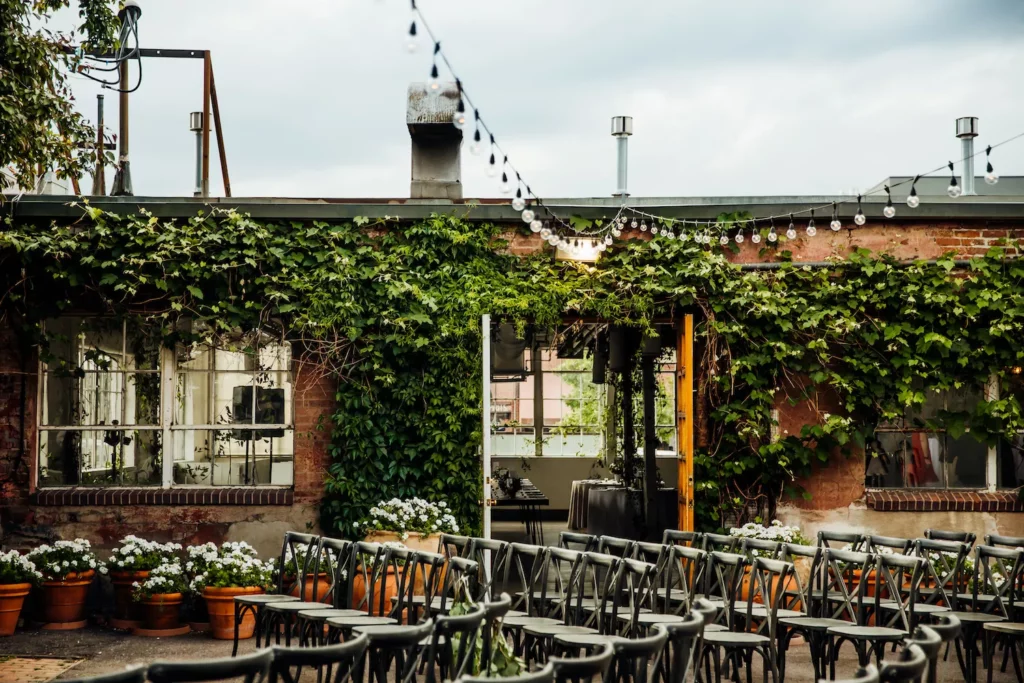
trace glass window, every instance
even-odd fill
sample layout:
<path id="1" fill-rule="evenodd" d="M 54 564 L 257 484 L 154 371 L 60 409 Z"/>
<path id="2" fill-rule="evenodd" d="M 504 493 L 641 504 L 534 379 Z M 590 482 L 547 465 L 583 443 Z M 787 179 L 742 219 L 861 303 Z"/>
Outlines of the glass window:
<path id="1" fill-rule="evenodd" d="M 997 455 L 997 488 L 1011 489 L 1024 486 L 1024 432 L 1019 432 L 1015 434 L 1010 434 L 1000 441 Z M 1020 404 L 1024 406 L 1024 373 L 1019 366 L 1010 369 L 1008 377 L 1008 389 L 1010 394 L 1016 397 Z"/>

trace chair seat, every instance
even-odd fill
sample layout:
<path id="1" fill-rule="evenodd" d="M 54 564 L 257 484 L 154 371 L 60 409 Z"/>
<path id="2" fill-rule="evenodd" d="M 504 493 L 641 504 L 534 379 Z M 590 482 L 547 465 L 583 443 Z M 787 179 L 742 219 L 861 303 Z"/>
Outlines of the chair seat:
<path id="1" fill-rule="evenodd" d="M 748 647 L 754 647 L 760 645 L 769 643 L 769 639 L 765 636 L 751 633 L 741 632 L 733 632 L 726 630 L 708 632 L 706 628 L 704 638 L 705 642 L 718 645 Z"/>
<path id="2" fill-rule="evenodd" d="M 828 629 L 828 633 L 832 635 L 837 635 L 852 639 L 882 641 L 900 641 L 908 635 L 907 631 L 900 629 L 877 626 L 860 626 L 849 624 L 845 626 L 835 626 Z"/>
<path id="3" fill-rule="evenodd" d="M 326 603 L 299 601 L 289 601 L 287 602 L 276 602 L 266 605 L 267 609 L 273 611 L 280 611 L 297 612 L 305 610 L 321 609 L 325 609 L 329 607 Z"/>
<path id="4" fill-rule="evenodd" d="M 782 608 L 778 608 L 777 613 L 777 618 L 796 618 L 806 616 L 804 612 Z M 766 618 L 771 614 L 769 609 L 760 605 L 753 605 L 751 608 L 751 617 Z M 736 605 L 733 610 L 738 614 L 746 614 L 746 605 Z"/>
<path id="5" fill-rule="evenodd" d="M 593 605 L 584 605 L 583 608 L 584 612 L 593 613 L 599 611 L 597 607 Z M 630 613 L 632 608 L 628 605 L 619 604 L 618 609 L 620 613 Z M 609 602 L 604 604 L 603 611 L 606 613 L 611 613 L 615 607 L 613 603 Z M 651 608 L 640 608 L 640 613 L 651 612 Z"/>
<path id="6" fill-rule="evenodd" d="M 419 629 L 415 626 L 399 624 L 366 624 L 352 626 L 351 630 L 361 633 L 366 633 L 371 642 L 378 642 L 385 641 L 390 637 L 403 636 L 410 629 Z"/>
<path id="7" fill-rule="evenodd" d="M 509 610 L 505 615 L 505 619 L 513 617 L 526 616 L 526 612 L 519 610 Z"/>
<path id="8" fill-rule="evenodd" d="M 269 604 L 275 602 L 296 602 L 300 599 L 296 596 L 274 594 L 254 594 L 250 595 L 235 596 L 234 601 L 238 603 L 256 605 L 260 605 Z"/>
<path id="9" fill-rule="evenodd" d="M 555 624 L 553 625 L 541 625 L 529 627 L 524 627 L 524 632 L 529 635 L 537 637 L 546 637 L 563 634 L 598 634 L 597 630 L 589 627 L 561 624 Z"/>
<path id="10" fill-rule="evenodd" d="M 984 630 L 1006 633 L 1024 635 L 1024 623 L 1012 622 L 990 622 L 983 625 Z"/>
<path id="11" fill-rule="evenodd" d="M 551 618 L 522 616 L 515 616 L 511 617 L 506 617 L 503 621 L 503 626 L 517 628 L 523 628 L 528 626 L 555 625 L 563 623 L 560 620 Z"/>
<path id="12" fill-rule="evenodd" d="M 695 602 L 698 599 L 702 599 L 707 601 L 714 607 L 718 610 L 723 610 L 725 607 L 725 602 L 722 598 L 718 597 L 708 597 L 701 595 L 693 595 L 692 598 Z"/>
<path id="13" fill-rule="evenodd" d="M 660 624 L 680 623 L 686 620 L 685 616 L 670 614 L 662 614 L 649 612 L 647 613 L 642 613 L 638 615 L 638 623 L 647 625 Z M 629 615 L 626 615 L 625 621 L 629 619 Z M 620 615 L 620 620 L 623 620 L 622 615 Z"/>
<path id="14" fill-rule="evenodd" d="M 352 629 L 358 626 L 383 625 L 390 625 L 397 624 L 397 620 L 389 617 L 371 617 L 366 615 L 359 617 L 337 617 L 327 619 L 327 624 L 335 628 Z"/>
<path id="15" fill-rule="evenodd" d="M 962 622 L 987 623 L 1006 621 L 1005 617 L 993 614 L 980 612 L 965 612 L 958 611 L 945 613 L 950 615 L 955 616 Z"/>
<path id="16" fill-rule="evenodd" d="M 979 602 L 983 602 L 986 603 L 994 600 L 996 596 L 989 594 L 985 594 L 979 593 L 977 597 Z M 968 592 L 969 593 L 958 593 L 957 598 L 962 601 L 971 602 L 973 599 L 973 594 Z"/>
<path id="17" fill-rule="evenodd" d="M 368 616 L 366 612 L 350 609 L 318 608 L 316 609 L 307 609 L 299 612 L 298 616 L 305 619 L 313 621 L 323 621 L 330 618 Z"/>
<path id="18" fill-rule="evenodd" d="M 594 634 L 556 634 L 554 638 L 556 643 L 573 646 L 584 647 L 589 647 L 602 645 L 606 643 L 613 643 L 627 641 L 622 636 Z"/>
<path id="19" fill-rule="evenodd" d="M 727 627 L 721 624 L 706 624 L 703 629 L 704 633 L 718 632 L 722 631 L 726 631 L 729 629 Z"/>
<path id="20" fill-rule="evenodd" d="M 838 619 L 800 616 L 798 617 L 785 617 L 779 619 L 779 623 L 797 629 L 819 631 L 826 631 L 833 627 L 841 627 L 851 624 Z"/>
<path id="21" fill-rule="evenodd" d="M 933 614 L 949 612 L 950 608 L 946 606 L 930 604 L 915 604 L 914 609 L 915 614 Z M 880 609 L 891 611 L 899 611 L 901 604 L 894 601 L 887 601 L 879 604 Z"/>

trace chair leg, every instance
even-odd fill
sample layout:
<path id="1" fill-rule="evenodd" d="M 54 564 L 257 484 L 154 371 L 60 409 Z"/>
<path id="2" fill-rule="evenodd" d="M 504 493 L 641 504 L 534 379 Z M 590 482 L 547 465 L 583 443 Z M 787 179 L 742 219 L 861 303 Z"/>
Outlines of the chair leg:
<path id="1" fill-rule="evenodd" d="M 233 642 L 232 657 L 238 656 L 237 655 L 239 640 L 239 632 L 240 612 L 241 604 L 237 602 L 234 605 L 234 616 L 235 620 L 234 625 L 234 633 Z"/>

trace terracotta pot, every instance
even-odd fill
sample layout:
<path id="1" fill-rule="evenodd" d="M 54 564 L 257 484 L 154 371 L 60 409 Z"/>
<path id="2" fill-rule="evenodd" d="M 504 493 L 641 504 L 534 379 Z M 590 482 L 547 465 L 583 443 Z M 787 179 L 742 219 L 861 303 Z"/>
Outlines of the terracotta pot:
<path id="1" fill-rule="evenodd" d="M 117 620 L 128 621 L 138 621 L 141 617 L 141 605 L 134 601 L 132 594 L 134 582 L 142 583 L 148 578 L 150 571 L 144 571 L 111 571 L 109 574 L 114 594 L 114 604 L 112 617 Z"/>
<path id="2" fill-rule="evenodd" d="M 384 531 L 370 531 L 364 539 L 368 542 L 382 543 L 387 542 L 399 542 L 412 549 L 437 553 L 439 549 L 441 533 L 427 534 L 423 534 L 414 532 L 410 532 L 405 540 L 402 540 L 400 532 Z"/>
<path id="3" fill-rule="evenodd" d="M 740 587 L 740 599 L 736 603 L 738 610 L 741 606 L 741 602 L 744 603 L 748 600 L 752 589 L 752 584 L 754 581 L 751 576 L 749 566 L 744 572 Z M 788 575 L 785 585 L 784 590 L 793 592 L 797 591 L 798 587 L 796 579 L 793 575 Z M 754 603 L 763 603 L 763 597 L 759 593 L 755 598 Z M 784 607 L 785 597 L 783 597 L 780 606 Z"/>
<path id="4" fill-rule="evenodd" d="M 70 573 L 62 580 L 45 581 L 42 585 L 41 614 L 42 621 L 49 623 L 69 623 L 80 622 L 84 620 L 86 595 L 95 575 L 94 569 L 79 573 Z"/>
<path id="5" fill-rule="evenodd" d="M 25 597 L 30 593 L 31 583 L 20 583 L 18 584 L 0 584 L 0 636 L 9 636 L 14 634 Z"/>
<path id="6" fill-rule="evenodd" d="M 143 628 L 151 630 L 163 630 L 176 629 L 180 627 L 179 619 L 183 596 L 180 592 L 169 594 L 155 594 L 146 599 L 141 601 Z"/>
<path id="7" fill-rule="evenodd" d="M 209 613 L 211 632 L 215 639 L 231 640 L 234 636 L 235 619 L 234 604 L 234 597 L 242 595 L 260 594 L 265 591 L 259 587 L 206 587 L 203 593 Z M 239 639 L 247 639 L 253 636 L 255 628 L 255 617 L 251 611 L 247 611 L 239 625 Z"/>
<path id="8" fill-rule="evenodd" d="M 324 602 L 324 599 L 331 587 L 327 573 L 325 572 L 317 575 L 309 574 L 305 576 L 305 583 L 303 594 L 299 596 L 299 591 L 298 582 L 292 577 L 290 581 L 286 579 L 285 583 L 287 587 L 285 592 L 289 595 L 300 597 L 304 602 Z M 316 588 L 315 595 L 313 589 L 314 577 L 316 580 Z"/>
<path id="9" fill-rule="evenodd" d="M 378 579 L 374 588 L 373 602 L 367 606 L 366 610 L 370 616 L 387 616 L 378 613 L 381 602 L 380 596 L 383 591 L 385 611 L 389 610 L 392 603 L 392 598 L 398 596 L 398 579 L 393 567 L 388 567 L 386 574 Z M 352 605 L 358 605 L 367 593 L 366 581 L 361 573 L 352 578 Z"/>

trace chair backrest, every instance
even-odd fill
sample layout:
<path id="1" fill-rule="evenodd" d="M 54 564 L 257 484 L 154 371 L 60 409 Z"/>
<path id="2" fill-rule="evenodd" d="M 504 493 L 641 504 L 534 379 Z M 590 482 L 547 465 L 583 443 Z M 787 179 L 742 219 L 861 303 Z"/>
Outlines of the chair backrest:
<path id="1" fill-rule="evenodd" d="M 702 549 L 708 552 L 725 552 L 730 553 L 735 552 L 739 544 L 738 538 L 733 536 L 720 534 L 706 533 L 702 537 L 703 544 Z"/>
<path id="2" fill-rule="evenodd" d="M 513 602 L 512 609 L 523 611 L 527 616 L 536 617 L 546 616 L 542 613 L 546 606 L 545 602 L 537 598 L 542 595 L 546 596 L 546 576 L 547 548 L 536 545 L 513 543 L 510 544 L 502 583 L 506 590 L 516 591 L 517 587 L 522 589 L 517 592 L 517 599 Z"/>
<path id="3" fill-rule="evenodd" d="M 913 555 L 926 559 L 922 584 L 930 588 L 930 592 L 924 595 L 923 603 L 948 606 L 955 611 L 959 609 L 959 596 L 966 584 L 967 578 L 964 574 L 967 559 L 970 554 L 970 545 L 965 542 L 919 539 L 914 544 Z"/>
<path id="4" fill-rule="evenodd" d="M 62 683 L 145 683 L 146 677 L 146 667 L 143 665 L 132 665 L 121 671 L 89 677 L 62 680 Z"/>
<path id="5" fill-rule="evenodd" d="M 1018 537 L 990 534 L 985 536 L 985 545 L 996 547 L 1005 547 L 1014 549 L 1024 547 L 1024 537 Z"/>
<path id="6" fill-rule="evenodd" d="M 548 605 L 547 617 L 558 618 L 564 623 L 570 625 L 583 625 L 583 601 L 587 583 L 583 559 L 585 554 L 577 551 L 554 547 L 549 547 L 545 553 L 543 585 L 541 591 L 541 601 Z"/>
<path id="7" fill-rule="evenodd" d="M 450 557 L 446 563 L 446 568 L 443 573 L 443 585 L 438 593 L 440 597 L 440 607 L 436 611 L 442 614 L 446 613 L 448 605 L 458 602 L 460 598 L 475 602 L 480 599 L 478 585 L 478 580 L 480 572 L 479 565 L 476 561 L 460 557 Z"/>
<path id="8" fill-rule="evenodd" d="M 471 537 L 442 533 L 439 540 L 438 549 L 438 553 L 443 555 L 447 558 L 454 557 L 467 557 L 472 539 Z"/>
<path id="9" fill-rule="evenodd" d="M 935 540 L 956 542 L 963 543 L 973 546 L 976 540 L 976 536 L 973 532 L 941 530 L 935 529 L 926 529 L 924 533 L 924 537 L 929 540 Z M 990 544 L 986 539 L 986 544 Z"/>
<path id="10" fill-rule="evenodd" d="M 937 633 L 944 643 L 949 643 L 954 641 L 960 632 L 961 628 L 961 623 L 958 617 L 950 614 L 940 614 L 935 616 L 935 621 L 928 626 Z"/>
<path id="11" fill-rule="evenodd" d="M 318 586 L 320 574 L 326 574 L 331 584 L 321 600 L 336 608 L 348 608 L 351 592 L 351 580 L 348 571 L 353 544 L 349 540 L 325 537 L 321 537 L 313 588 L 313 594 L 318 595 Z"/>
<path id="12" fill-rule="evenodd" d="M 851 551 L 858 552 L 862 550 L 865 538 L 862 534 L 855 532 L 847 532 L 832 530 L 820 530 L 817 534 L 817 545 L 827 548 L 839 550 L 847 549 Z M 848 545 L 850 548 L 843 548 Z"/>
<path id="13" fill-rule="evenodd" d="M 939 633 L 927 626 L 923 625 L 918 625 L 908 638 L 904 639 L 904 644 L 913 644 L 919 647 L 924 653 L 927 660 L 927 673 L 926 677 L 929 683 L 934 683 L 937 677 L 936 666 L 939 652 L 943 643 L 943 640 Z"/>
<path id="14" fill-rule="evenodd" d="M 606 681 L 630 681 L 630 683 L 645 683 L 661 669 L 660 663 L 664 649 L 669 637 L 669 633 L 663 624 L 656 624 L 651 627 L 649 635 L 623 639 L 616 639 L 613 643 L 614 655 Z"/>
<path id="15" fill-rule="evenodd" d="M 880 553 L 876 557 L 877 564 L 874 595 L 875 615 L 884 615 L 880 606 L 883 601 L 888 601 L 894 604 L 895 608 L 891 610 L 887 619 L 876 616 L 877 625 L 899 628 L 909 632 L 915 623 L 914 616 L 917 598 L 920 594 L 920 586 L 928 560 L 921 557 Z"/>
<path id="16" fill-rule="evenodd" d="M 509 556 L 510 543 L 504 541 L 473 537 L 466 556 L 477 562 L 480 568 L 480 574 L 477 580 L 478 585 L 479 599 L 488 599 L 505 588 L 499 584 L 503 579 Z"/>
<path id="17" fill-rule="evenodd" d="M 913 546 L 913 540 L 904 538 L 875 535 L 869 535 L 865 537 L 864 552 L 875 553 L 884 552 L 883 548 L 887 549 L 900 554 L 907 554 Z"/>
<path id="18" fill-rule="evenodd" d="M 703 534 L 699 532 L 670 529 L 665 529 L 663 533 L 662 542 L 665 545 L 679 545 L 697 548 L 703 548 Z"/>
<path id="19" fill-rule="evenodd" d="M 502 593 L 500 597 L 496 600 L 483 603 L 484 613 L 484 622 L 481 640 L 482 644 L 480 660 L 480 670 L 486 674 L 490 669 L 495 645 L 500 638 L 507 645 L 502 634 L 501 625 L 505 616 L 511 608 L 512 598 L 506 593 Z"/>
<path id="20" fill-rule="evenodd" d="M 387 570 L 388 562 L 387 547 L 378 543 L 361 541 L 353 544 L 348 557 L 347 582 L 346 588 L 347 596 L 341 602 L 341 608 L 362 610 L 373 616 L 384 616 L 387 612 L 377 611 L 379 603 L 383 602 L 383 598 L 377 593 L 382 593 L 384 582 L 383 578 Z M 360 598 L 356 601 L 354 587 L 360 582 L 364 589 Z M 387 605 L 389 612 L 391 606 Z"/>
<path id="21" fill-rule="evenodd" d="M 666 562 L 671 552 L 671 546 L 665 544 L 649 542 L 634 542 L 632 558 L 660 565 Z"/>
<path id="22" fill-rule="evenodd" d="M 665 683 L 682 683 L 688 679 L 688 674 L 693 652 L 697 642 L 703 632 L 705 616 L 702 612 L 692 611 L 686 614 L 682 622 L 664 624 L 669 636 L 662 655 L 662 659 L 666 672 Z"/>
<path id="23" fill-rule="evenodd" d="M 741 609 L 742 621 L 741 630 L 747 632 L 761 632 L 770 639 L 769 647 L 774 651 L 778 621 L 778 610 L 783 605 L 788 581 L 794 570 L 794 564 L 756 556 L 752 561 L 749 574 L 750 578 L 746 603 Z M 755 606 L 767 610 L 767 616 L 755 617 L 753 613 Z"/>
<path id="24" fill-rule="evenodd" d="M 720 599 L 724 604 L 724 608 L 718 615 L 718 620 L 731 630 L 735 622 L 735 607 L 742 580 L 751 562 L 746 556 L 739 554 L 715 551 L 710 553 L 706 579 L 706 595 L 710 598 Z"/>
<path id="25" fill-rule="evenodd" d="M 605 604 L 600 605 L 605 620 L 602 632 L 609 635 L 621 634 L 627 637 L 636 637 L 639 632 L 639 615 L 642 609 L 652 609 L 656 599 L 655 592 L 659 581 L 657 565 L 633 559 L 624 559 L 619 562 L 611 594 L 611 613 L 605 613 Z M 624 625 L 620 615 L 629 617 Z"/>
<path id="26" fill-rule="evenodd" d="M 910 683 L 920 679 L 927 663 L 927 659 L 923 651 L 916 645 L 911 644 L 900 651 L 895 659 L 887 659 L 882 662 L 879 677 L 883 683 Z"/>
<path id="27" fill-rule="evenodd" d="M 298 683 L 303 667 L 315 668 L 318 673 L 317 679 L 321 681 L 322 667 L 330 667 L 331 676 L 324 683 L 346 683 L 350 680 L 361 680 L 359 674 L 363 655 L 370 641 L 369 635 L 360 633 L 340 644 L 318 647 L 272 648 L 273 658 L 270 673 L 270 683 Z"/>
<path id="28" fill-rule="evenodd" d="M 378 633 L 370 636 L 375 648 L 387 651 L 386 656 L 395 662 L 393 673 L 395 683 L 413 683 L 417 672 L 417 666 L 428 648 L 423 648 L 421 644 L 424 640 L 430 638 L 434 627 L 434 620 L 428 619 L 422 623 L 401 629 L 387 629 L 387 633 Z"/>
<path id="29" fill-rule="evenodd" d="M 436 615 L 425 660 L 428 668 L 428 681 L 434 680 L 434 663 L 441 661 L 449 663 L 450 667 L 447 674 L 448 680 L 460 677 L 465 674 L 475 656 L 481 628 L 485 618 L 485 607 L 478 603 L 469 612 L 459 615 Z"/>
<path id="30" fill-rule="evenodd" d="M 829 681 L 826 679 L 819 679 L 818 683 L 879 683 L 879 672 L 873 663 L 866 666 L 860 667 L 855 671 L 853 678 L 836 681 Z"/>
<path id="31" fill-rule="evenodd" d="M 792 586 L 787 589 L 786 608 L 803 612 L 810 617 L 816 617 L 822 615 L 821 601 L 813 599 L 816 593 L 820 594 L 822 586 L 823 547 L 795 544 L 782 544 L 779 553 L 780 561 L 794 563 L 793 579 Z M 797 568 L 797 564 L 807 561 L 810 566 L 805 579 Z"/>
<path id="32" fill-rule="evenodd" d="M 615 619 L 613 614 L 610 619 L 607 610 L 608 605 L 615 605 L 616 592 L 619 588 L 617 580 L 617 576 L 621 560 L 618 556 L 594 552 L 583 553 L 584 590 L 580 596 L 581 605 L 587 603 L 580 612 L 574 615 L 573 623 L 594 628 L 603 634 L 615 633 L 607 629 L 607 624 Z M 579 620 L 588 610 L 585 608 L 591 608 L 589 618 Z M 592 596 L 588 602 L 585 597 L 587 591 Z"/>
<path id="33" fill-rule="evenodd" d="M 832 549 L 825 546 L 823 550 L 822 577 L 822 603 L 825 617 L 850 621 L 858 625 L 865 625 L 867 620 L 865 598 L 867 594 L 868 584 L 876 580 L 877 574 L 875 568 L 876 558 L 874 554 Z"/>
<path id="34" fill-rule="evenodd" d="M 517 676 L 503 677 L 500 679 L 502 683 L 553 683 L 554 679 L 554 665 L 549 662 L 542 668 L 534 672 L 523 672 Z M 494 683 L 495 677 L 481 676 L 473 677 L 465 676 L 460 679 L 457 679 L 456 683 Z"/>
<path id="35" fill-rule="evenodd" d="M 387 552 L 387 561 L 388 571 L 394 573 L 398 580 L 397 599 L 392 607 L 385 602 L 390 596 L 385 595 L 387 591 L 380 591 L 378 604 L 380 609 L 378 613 L 399 619 L 401 623 L 416 625 L 420 619 L 429 616 L 428 611 L 417 609 L 416 596 L 422 596 L 423 605 L 430 606 L 435 595 L 439 593 L 445 558 L 440 554 L 406 548 L 388 547 Z"/>
<path id="36" fill-rule="evenodd" d="M 778 559 L 781 544 L 775 541 L 749 538 L 745 538 L 741 541 L 739 553 L 746 555 L 752 560 L 756 557 L 762 557 L 770 559 Z"/>
<path id="37" fill-rule="evenodd" d="M 614 650 L 611 644 L 604 644 L 600 651 L 593 655 L 575 658 L 564 658 L 550 657 L 549 662 L 554 666 L 554 678 L 557 683 L 581 683 L 592 680 L 596 677 L 598 681 L 603 681 L 607 674 L 614 654 Z"/>
<path id="38" fill-rule="evenodd" d="M 308 571 L 313 561 L 319 541 L 319 537 L 315 535 L 291 531 L 284 532 L 281 552 L 278 559 L 276 593 L 284 593 L 284 581 L 291 579 L 298 585 L 299 595 L 303 595 Z"/>
<path id="39" fill-rule="evenodd" d="M 694 597 L 706 590 L 705 584 L 708 562 L 708 553 L 701 549 L 680 545 L 668 546 L 669 554 L 662 566 L 661 573 L 661 586 L 659 590 L 659 600 L 664 602 L 666 613 L 681 615 L 692 609 Z"/>
<path id="40" fill-rule="evenodd" d="M 563 531 L 559 533 L 558 542 L 558 547 L 566 549 L 576 550 L 580 552 L 587 552 L 596 550 L 598 543 L 598 537 L 590 534 Z"/>
<path id="41" fill-rule="evenodd" d="M 1017 594 L 1021 587 L 1024 576 L 1024 551 L 985 545 L 975 546 L 975 566 L 970 586 L 972 611 L 981 611 L 1005 617 L 1012 621 L 1015 616 L 1015 603 L 1019 602 Z"/>
<path id="42" fill-rule="evenodd" d="M 251 653 L 234 657 L 207 659 L 196 661 L 158 661 L 149 665 L 147 672 L 148 680 L 152 683 L 208 683 L 237 679 L 241 679 L 246 683 L 261 683 L 268 673 L 274 656 L 273 650 L 268 648 Z"/>
<path id="43" fill-rule="evenodd" d="M 604 554 L 614 555 L 622 558 L 631 556 L 636 542 L 630 539 L 607 536 L 600 536 L 598 540 L 597 552 Z"/>

